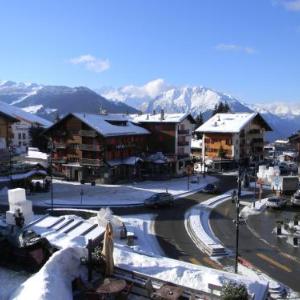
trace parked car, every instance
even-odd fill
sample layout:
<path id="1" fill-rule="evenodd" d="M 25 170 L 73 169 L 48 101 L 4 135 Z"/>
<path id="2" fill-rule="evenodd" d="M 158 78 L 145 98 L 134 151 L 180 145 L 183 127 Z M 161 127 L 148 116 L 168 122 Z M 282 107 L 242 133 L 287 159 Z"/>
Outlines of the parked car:
<path id="1" fill-rule="evenodd" d="M 281 208 L 285 206 L 286 206 L 287 202 L 287 200 L 281 197 L 276 196 L 272 196 L 267 199 L 266 206 L 268 208 Z"/>
<path id="2" fill-rule="evenodd" d="M 146 207 L 153 208 L 166 207 L 170 207 L 174 205 L 174 198 L 171 194 L 167 193 L 157 193 L 146 199 L 145 198 L 144 205 Z"/>
<path id="3" fill-rule="evenodd" d="M 291 201 L 292 206 L 300 206 L 300 190 L 298 190 L 293 196 L 292 194 Z"/>
<path id="4" fill-rule="evenodd" d="M 218 193 L 219 191 L 219 187 L 218 189 L 217 185 L 213 184 L 208 184 L 203 188 L 202 192 L 207 193 Z"/>

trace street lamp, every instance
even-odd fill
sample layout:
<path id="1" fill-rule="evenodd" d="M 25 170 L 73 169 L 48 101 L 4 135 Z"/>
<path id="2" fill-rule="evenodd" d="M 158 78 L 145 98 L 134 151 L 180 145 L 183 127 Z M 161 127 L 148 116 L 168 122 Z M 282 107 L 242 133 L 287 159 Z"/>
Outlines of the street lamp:
<path id="1" fill-rule="evenodd" d="M 238 185 L 238 190 L 235 203 L 236 207 L 236 218 L 235 222 L 236 228 L 236 242 L 235 249 L 236 247 L 235 258 L 235 273 L 239 272 L 238 271 L 238 259 L 239 241 L 239 218 L 240 206 L 241 188 L 241 171 L 240 166 L 238 172 L 238 177 L 237 181 Z"/>
<path id="2" fill-rule="evenodd" d="M 12 189 L 13 185 L 12 172 L 12 152 L 13 148 L 11 144 L 10 143 L 8 148 L 9 154 L 9 174 L 10 186 Z"/>
<path id="3" fill-rule="evenodd" d="M 53 198 L 53 165 L 52 167 L 53 159 L 52 155 L 53 157 L 54 146 L 52 138 L 50 138 L 48 144 L 48 148 L 50 151 L 50 182 L 50 188 L 51 204 L 51 210 L 53 213 L 53 205 L 54 207 Z"/>

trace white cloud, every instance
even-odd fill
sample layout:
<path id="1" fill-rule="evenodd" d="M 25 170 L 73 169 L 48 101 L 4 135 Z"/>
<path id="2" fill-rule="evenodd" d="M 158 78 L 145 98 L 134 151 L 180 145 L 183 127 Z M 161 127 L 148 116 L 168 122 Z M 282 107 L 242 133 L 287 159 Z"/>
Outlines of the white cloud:
<path id="1" fill-rule="evenodd" d="M 274 5 L 275 4 L 278 4 L 282 6 L 287 10 L 292 11 L 300 11 L 300 0 L 273 0 Z"/>
<path id="2" fill-rule="evenodd" d="M 223 43 L 219 44 L 214 48 L 220 51 L 226 51 L 239 52 L 243 52 L 247 54 L 253 54 L 257 52 L 254 48 L 250 47 L 246 47 L 234 44 L 226 44 Z"/>
<path id="3" fill-rule="evenodd" d="M 108 59 L 103 59 L 97 58 L 89 54 L 85 54 L 87 55 L 82 55 L 78 57 L 70 59 L 69 62 L 72 64 L 81 65 L 85 66 L 86 69 L 92 71 L 99 73 L 109 69 L 110 67 L 110 63 Z"/>
<path id="4" fill-rule="evenodd" d="M 169 87 L 162 78 L 159 78 L 154 80 L 150 81 L 145 84 L 140 86 L 134 85 L 130 85 L 124 86 L 118 89 L 113 89 L 102 93 L 103 96 L 110 99 L 114 99 L 119 101 L 123 101 L 128 98 L 138 98 L 143 99 L 148 98 L 152 99 L 156 97 L 161 93 L 167 90 Z"/>

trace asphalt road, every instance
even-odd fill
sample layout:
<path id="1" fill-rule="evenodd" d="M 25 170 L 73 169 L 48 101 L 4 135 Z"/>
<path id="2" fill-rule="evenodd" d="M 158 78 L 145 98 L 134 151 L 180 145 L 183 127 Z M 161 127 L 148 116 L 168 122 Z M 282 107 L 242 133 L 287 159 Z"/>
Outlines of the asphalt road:
<path id="1" fill-rule="evenodd" d="M 246 224 L 240 226 L 239 245 L 239 256 L 245 259 L 259 269 L 273 278 L 283 283 L 296 291 L 300 291 L 299 278 L 300 280 L 300 255 L 299 248 L 294 248 L 281 239 L 276 238 L 272 231 L 275 226 L 275 220 L 285 213 L 278 211 L 269 211 L 269 210 L 260 215 L 250 217 Z M 211 214 L 211 227 L 215 234 L 227 248 L 235 250 L 235 226 L 232 221 L 235 217 L 235 206 L 230 202 L 225 202 L 217 207 Z"/>
<path id="2" fill-rule="evenodd" d="M 184 223 L 184 217 L 185 213 L 190 207 L 215 196 L 203 193 L 197 193 L 190 196 L 180 199 L 182 200 L 177 201 L 172 209 L 165 209 L 158 212 L 155 224 L 155 231 L 160 245 L 168 257 L 214 268 L 220 268 L 222 267 L 199 250 L 192 241 L 186 231 Z M 220 187 L 222 193 L 236 186 L 236 179 L 231 176 L 224 176 L 222 179 L 222 184 Z"/>

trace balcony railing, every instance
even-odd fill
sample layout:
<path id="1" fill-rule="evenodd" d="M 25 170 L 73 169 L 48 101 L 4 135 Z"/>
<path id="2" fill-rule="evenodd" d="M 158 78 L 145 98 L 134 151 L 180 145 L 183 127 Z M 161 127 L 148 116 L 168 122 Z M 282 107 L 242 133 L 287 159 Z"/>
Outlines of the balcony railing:
<path id="1" fill-rule="evenodd" d="M 86 144 L 80 144 L 79 147 L 80 150 L 87 151 L 102 151 L 103 149 L 104 148 L 100 145 Z"/>
<path id="2" fill-rule="evenodd" d="M 103 160 L 99 159 L 94 159 L 82 158 L 80 164 L 81 162 L 81 165 L 99 166 L 102 166 L 103 164 Z"/>
<path id="3" fill-rule="evenodd" d="M 187 129 L 178 129 L 178 135 L 189 135 L 190 133 L 191 132 Z"/>
<path id="4" fill-rule="evenodd" d="M 79 133 L 79 135 L 87 137 L 95 137 L 97 136 L 97 132 L 94 130 L 80 130 Z"/>
<path id="5" fill-rule="evenodd" d="M 52 159 L 52 163 L 57 164 L 62 164 L 67 162 L 68 161 L 64 158 L 54 158 L 56 159 Z M 51 163 L 51 160 L 50 161 Z"/>

